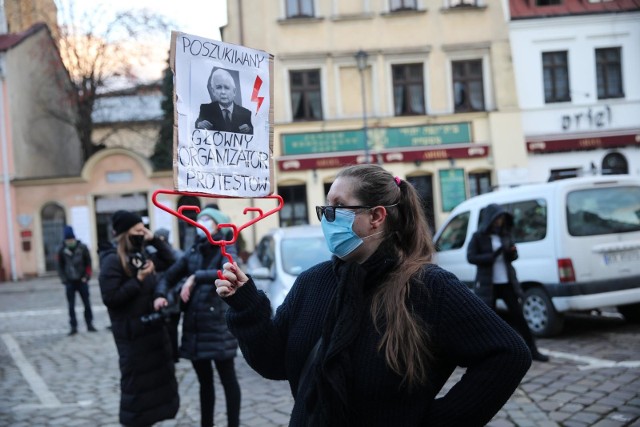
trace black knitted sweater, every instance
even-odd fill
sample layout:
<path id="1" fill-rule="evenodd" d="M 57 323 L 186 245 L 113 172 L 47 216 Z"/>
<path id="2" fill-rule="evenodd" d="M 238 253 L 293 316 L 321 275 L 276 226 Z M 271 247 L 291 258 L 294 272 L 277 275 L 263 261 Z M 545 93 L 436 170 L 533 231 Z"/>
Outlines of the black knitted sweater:
<path id="1" fill-rule="evenodd" d="M 381 336 L 375 328 L 368 309 L 360 324 L 360 329 L 345 351 L 349 352 L 350 374 L 346 384 L 348 403 L 347 419 L 331 420 L 329 425 L 369 426 L 473 426 L 486 424 L 506 402 L 520 382 L 531 364 L 531 355 L 519 335 L 461 283 L 454 275 L 434 265 L 427 265 L 422 282 L 412 286 L 409 303 L 425 324 L 429 332 L 431 349 L 436 358 L 429 365 L 429 376 L 427 384 L 409 389 L 402 382 L 402 378 L 387 367 L 383 355 L 376 350 Z M 273 318 L 268 298 L 250 280 L 226 301 L 229 305 L 227 320 L 231 331 L 238 339 L 243 355 L 251 367 L 265 378 L 288 381 L 295 401 L 289 426 L 305 426 L 310 423 L 305 398 L 309 393 L 309 380 L 298 390 L 301 371 L 309 353 L 319 339 L 339 281 L 335 264 L 343 262 L 334 257 L 332 261 L 322 263 L 301 274 Z M 458 366 L 467 368 L 465 374 L 447 393 L 436 398 L 447 380 Z"/>

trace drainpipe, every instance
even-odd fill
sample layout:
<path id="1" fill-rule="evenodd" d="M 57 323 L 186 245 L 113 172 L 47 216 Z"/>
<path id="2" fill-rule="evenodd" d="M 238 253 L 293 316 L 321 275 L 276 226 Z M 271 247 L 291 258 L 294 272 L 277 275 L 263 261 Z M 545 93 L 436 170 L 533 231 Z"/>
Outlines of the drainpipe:
<path id="1" fill-rule="evenodd" d="M 6 212 L 7 229 L 9 248 L 9 256 L 12 281 L 17 281 L 17 272 L 14 235 L 14 228 L 12 218 L 12 206 L 10 194 L 10 181 L 8 155 L 8 150 L 5 126 L 5 94 L 4 85 L 5 81 L 4 68 L 4 56 L 0 56 L 0 141 L 2 153 L 3 181 L 4 193 Z"/>

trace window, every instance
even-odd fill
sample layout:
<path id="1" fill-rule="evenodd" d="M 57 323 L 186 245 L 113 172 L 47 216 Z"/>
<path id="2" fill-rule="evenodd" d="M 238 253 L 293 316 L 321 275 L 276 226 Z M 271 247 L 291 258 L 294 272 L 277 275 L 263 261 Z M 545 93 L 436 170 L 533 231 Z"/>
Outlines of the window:
<path id="1" fill-rule="evenodd" d="M 543 53 L 543 71 L 544 87 L 545 103 L 566 102 L 571 100 L 570 94 L 568 68 L 567 51 L 561 51 L 559 52 L 547 52 Z"/>
<path id="2" fill-rule="evenodd" d="M 477 7 L 478 5 L 478 1 L 476 0 L 450 0 L 449 2 L 449 6 L 452 7 Z"/>
<path id="3" fill-rule="evenodd" d="M 536 0 L 536 6 L 545 6 L 558 5 L 562 4 L 562 0 Z"/>
<path id="4" fill-rule="evenodd" d="M 416 10 L 417 8 L 417 1 L 415 0 L 391 0 L 390 3 L 390 10 L 393 12 L 397 11 Z"/>
<path id="5" fill-rule="evenodd" d="M 512 235 L 515 243 L 523 243 L 541 240 L 545 238 L 547 229 L 547 202 L 543 199 L 534 199 L 501 205 L 505 210 L 513 215 L 514 222 L 512 231 Z M 479 220 L 479 224 L 482 224 L 486 208 L 480 211 Z"/>
<path id="6" fill-rule="evenodd" d="M 602 175 L 628 174 L 628 163 L 624 155 L 620 153 L 614 152 L 615 153 L 610 153 L 605 156 L 602 162 Z"/>
<path id="7" fill-rule="evenodd" d="M 284 205 L 280 211 L 280 226 L 285 227 L 295 225 L 301 225 L 308 224 L 306 185 L 293 185 L 291 186 L 280 186 L 278 190 L 284 201 Z"/>
<path id="8" fill-rule="evenodd" d="M 470 214 L 469 212 L 464 212 L 453 218 L 446 226 L 442 232 L 438 240 L 435 244 L 437 251 L 442 251 L 458 249 L 463 246 L 466 238 Z"/>
<path id="9" fill-rule="evenodd" d="M 548 181 L 549 182 L 555 181 L 568 178 L 578 177 L 580 173 L 577 168 L 567 168 L 563 169 L 551 169 L 550 174 Z"/>
<path id="10" fill-rule="evenodd" d="M 573 191 L 567 195 L 567 224 L 569 232 L 572 236 L 588 236 L 615 233 L 620 233 L 636 231 L 640 231 L 640 191 L 640 187 L 634 186 L 603 188 Z"/>
<path id="11" fill-rule="evenodd" d="M 436 228 L 435 227 L 433 197 L 433 184 L 431 175 L 422 175 L 420 176 L 407 177 L 406 181 L 414 186 L 420 197 L 427 221 L 432 233 L 435 233 Z"/>
<path id="12" fill-rule="evenodd" d="M 619 48 L 608 48 L 596 49 L 595 53 L 596 59 L 597 87 L 598 95 L 598 99 L 617 98 L 624 97 L 622 82 L 621 59 L 621 49 Z"/>
<path id="13" fill-rule="evenodd" d="M 394 112 L 396 116 L 415 115 L 425 114 L 423 68 L 422 64 L 402 64 L 392 66 L 393 85 L 394 95 Z"/>
<path id="14" fill-rule="evenodd" d="M 57 265 L 57 254 L 59 249 L 64 227 L 67 223 L 64 208 L 56 203 L 50 202 L 43 206 L 40 213 L 45 259 L 45 265 L 46 271 L 56 271 Z"/>
<path id="15" fill-rule="evenodd" d="M 468 178 L 470 193 L 470 198 L 481 194 L 488 193 L 492 191 L 491 178 L 490 172 L 479 172 L 477 173 L 469 173 Z"/>
<path id="16" fill-rule="evenodd" d="M 286 0 L 286 14 L 287 18 L 312 17 L 314 16 L 313 0 Z"/>
<path id="17" fill-rule="evenodd" d="M 455 108 L 455 112 L 484 111 L 483 75 L 482 72 L 482 60 L 467 60 L 465 61 L 456 61 L 452 62 L 453 88 Z"/>
<path id="18" fill-rule="evenodd" d="M 320 70 L 306 70 L 304 71 L 290 71 L 290 83 L 291 93 L 292 113 L 294 121 L 317 120 L 322 120 L 322 109 L 320 79 Z"/>

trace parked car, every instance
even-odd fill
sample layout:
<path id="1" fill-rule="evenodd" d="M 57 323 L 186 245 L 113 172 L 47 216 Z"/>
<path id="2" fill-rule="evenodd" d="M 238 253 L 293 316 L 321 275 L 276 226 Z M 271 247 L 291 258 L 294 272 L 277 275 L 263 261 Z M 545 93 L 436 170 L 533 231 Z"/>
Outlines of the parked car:
<path id="1" fill-rule="evenodd" d="M 467 262 L 466 255 L 468 242 L 478 226 L 483 209 L 492 202 L 501 205 L 514 216 L 515 224 L 513 231 L 519 257 L 513 264 L 524 291 L 523 313 L 532 331 L 539 336 L 551 336 L 559 333 L 563 328 L 564 313 L 572 311 L 588 312 L 610 306 L 617 306 L 618 310 L 628 321 L 640 321 L 640 179 L 625 175 L 574 178 L 501 190 L 470 198 L 456 207 L 434 236 L 437 252 L 435 259 L 439 265 L 457 275 L 459 279 L 471 286 L 475 279 L 476 267 Z"/>
<path id="2" fill-rule="evenodd" d="M 261 239 L 252 255 L 247 259 L 247 271 L 252 277 L 257 287 L 265 292 L 269 298 L 274 311 L 284 300 L 298 275 L 309 268 L 319 263 L 330 259 L 331 257 L 320 226 L 303 225 L 280 228 L 272 230 Z"/>

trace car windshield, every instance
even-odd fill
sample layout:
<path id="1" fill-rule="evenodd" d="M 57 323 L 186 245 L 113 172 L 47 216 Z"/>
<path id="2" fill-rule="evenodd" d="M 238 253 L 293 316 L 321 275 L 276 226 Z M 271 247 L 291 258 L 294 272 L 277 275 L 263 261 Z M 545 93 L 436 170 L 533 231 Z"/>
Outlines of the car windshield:
<path id="1" fill-rule="evenodd" d="M 325 240 L 323 236 L 309 236 L 311 237 L 293 238 L 287 238 L 282 240 L 281 244 L 283 269 L 289 274 L 294 275 L 298 275 L 309 268 L 319 263 L 331 259 L 331 254 L 327 247 Z"/>

